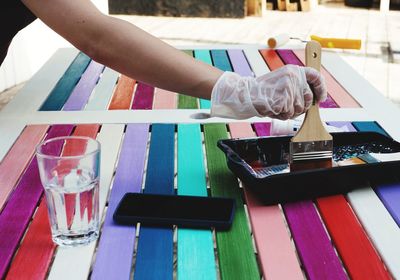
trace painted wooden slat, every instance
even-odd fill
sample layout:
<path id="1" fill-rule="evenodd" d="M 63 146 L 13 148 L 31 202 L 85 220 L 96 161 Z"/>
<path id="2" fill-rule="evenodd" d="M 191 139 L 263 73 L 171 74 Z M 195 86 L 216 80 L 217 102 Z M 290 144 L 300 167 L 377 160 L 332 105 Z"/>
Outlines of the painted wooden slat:
<path id="1" fill-rule="evenodd" d="M 366 232 L 378 251 L 385 264 L 395 279 L 400 278 L 400 263 L 399 259 L 400 253 L 400 229 L 375 192 L 368 184 L 364 188 L 353 191 L 348 194 L 348 199 L 353 209 L 357 215 Z M 360 131 L 372 131 L 384 134 L 387 134 L 376 122 L 352 122 L 353 126 Z"/>
<path id="2" fill-rule="evenodd" d="M 132 226 L 121 226 L 114 223 L 112 216 L 119 202 L 126 192 L 141 192 L 143 175 L 148 137 L 149 124 L 129 124 L 127 127 L 120 154 L 117 166 L 114 182 L 111 191 L 108 203 L 108 207 L 105 218 L 93 268 L 91 279 L 129 279 L 131 273 L 132 261 L 134 249 L 136 227 Z"/>
<path id="3" fill-rule="evenodd" d="M 251 68 L 255 75 L 257 77 L 261 76 L 270 72 L 270 70 L 269 69 L 258 50 L 254 48 L 255 49 L 244 49 L 244 52 L 248 62 L 250 64 Z"/>
<path id="4" fill-rule="evenodd" d="M 284 210 L 288 224 L 290 229 L 300 258 L 303 264 L 306 274 L 309 279 L 346 279 L 346 275 L 330 241 L 312 201 L 304 201 L 300 202 L 283 204 L 282 207 Z M 257 136 L 266 136 L 268 135 L 261 134 L 256 128 Z"/>
<path id="5" fill-rule="evenodd" d="M 317 202 L 321 215 L 325 222 L 325 224 L 330 233 L 338 251 L 341 256 L 350 276 L 354 279 L 388 279 L 390 277 L 366 234 L 355 215 L 351 209 L 344 196 L 340 195 L 317 199 Z M 330 122 L 327 124 L 338 127 L 347 127 L 348 131 L 357 131 L 350 122 Z"/>
<path id="6" fill-rule="evenodd" d="M 285 64 L 291 64 L 295 65 L 304 66 L 304 65 L 296 56 L 291 50 L 276 50 L 277 53 Z M 332 92 L 328 91 L 327 99 L 323 102 L 320 103 L 320 107 L 323 108 L 337 108 L 338 106 L 331 96 Z"/>
<path id="7" fill-rule="evenodd" d="M 69 97 L 65 104 L 64 103 L 63 111 L 75 111 L 80 110 L 86 105 L 89 98 L 98 81 L 99 77 L 103 70 L 104 66 L 92 60 L 86 70 L 83 74 L 80 80 Z"/>
<path id="8" fill-rule="evenodd" d="M 178 246 L 177 259 L 178 263 L 177 268 L 177 275 L 178 279 L 200 279 L 209 280 L 216 279 L 217 275 L 214 254 L 214 248 L 212 234 L 211 230 L 198 230 L 178 228 Z M 207 196 L 206 179 L 201 136 L 200 125 L 196 124 L 180 124 L 178 127 L 178 195 L 186 195 Z"/>
<path id="9" fill-rule="evenodd" d="M 0 164 L 0 211 L 2 210 L 10 194 L 14 188 L 27 165 L 34 154 L 36 145 L 42 140 L 49 127 L 46 125 L 31 125 L 26 127 Z"/>
<path id="10" fill-rule="evenodd" d="M 379 199 L 373 189 L 366 185 L 365 188 L 353 191 L 348 194 L 348 198 L 351 205 L 358 217 L 369 237 L 375 246 L 382 259 L 394 278 L 396 279 L 400 278 L 400 229 L 384 206 Z"/>
<path id="11" fill-rule="evenodd" d="M 268 136 L 270 135 L 271 127 L 271 123 L 255 123 L 253 124 L 255 131 L 256 131 L 258 136 Z"/>
<path id="12" fill-rule="evenodd" d="M 232 49 L 227 50 L 233 68 L 235 72 L 243 76 L 253 77 L 255 75 L 254 74 L 251 69 L 242 50 Z"/>
<path id="13" fill-rule="evenodd" d="M 119 110 L 130 109 L 132 99 L 136 82 L 136 81 L 124 75 L 121 75 L 119 79 L 113 95 L 108 109 L 111 110 Z"/>
<path id="14" fill-rule="evenodd" d="M 153 103 L 154 91 L 154 87 L 151 86 L 140 82 L 137 85 L 132 105 L 132 109 L 152 109 Z"/>
<path id="15" fill-rule="evenodd" d="M 0 216 L 0 278 L 4 278 L 6 270 L 17 247 L 42 195 L 43 189 L 40 179 L 38 169 L 38 164 L 35 156 L 28 167 L 11 196 Z M 46 138 L 48 139 L 60 136 L 67 136 L 72 132 L 73 126 L 69 125 L 51 126 Z"/>
<path id="16" fill-rule="evenodd" d="M 323 65 L 320 70 L 325 79 L 327 86 L 328 91 L 332 97 L 334 101 L 338 104 L 339 107 L 344 108 L 357 108 L 361 106 L 358 103 L 338 82 L 325 68 Z M 304 66 L 305 62 L 305 55 L 304 51 L 300 50 L 293 51 L 298 58 Z M 286 50 L 289 51 L 291 50 Z"/>
<path id="17" fill-rule="evenodd" d="M 264 205 L 262 201 L 246 186 L 244 186 L 244 191 L 253 233 L 257 249 L 258 257 L 263 274 L 264 279 L 304 279 L 295 251 L 292 245 L 290 236 L 283 218 L 283 213 L 278 205 L 268 206 Z M 255 135 L 250 124 L 244 123 L 229 123 L 230 133 L 232 138 L 241 138 L 254 137 Z"/>
<path id="18" fill-rule="evenodd" d="M 176 109 L 177 107 L 177 94 L 174 92 L 169 91 L 158 88 L 156 88 L 155 91 L 154 96 L 153 109 Z"/>
<path id="19" fill-rule="evenodd" d="M 377 194 L 395 221 L 400 227 L 400 205 L 399 201 L 400 197 L 400 184 L 397 178 L 393 177 L 397 174 L 388 174 L 386 182 L 374 182 L 374 189 Z M 363 131 L 368 131 L 377 132 L 387 136 L 390 136 L 375 122 L 353 122 L 353 124 L 358 130 Z"/>
<path id="20" fill-rule="evenodd" d="M 8 279 L 18 279 L 31 277 L 29 279 L 43 279 L 47 273 L 48 270 L 51 263 L 56 246 L 51 239 L 51 232 L 47 213 L 46 208 L 47 210 L 45 199 L 42 199 L 36 214 L 20 246 L 7 276 Z M 72 135 L 79 136 L 85 136 L 94 138 L 97 134 L 99 126 L 97 125 L 78 125 L 75 129 Z M 84 147 L 76 145 L 73 149 L 64 149 L 62 155 L 68 156 L 75 153 L 76 149 L 81 149 Z"/>
<path id="21" fill-rule="evenodd" d="M 168 227 L 160 228 L 141 225 L 139 235 L 134 276 L 135 279 L 173 279 L 173 229 Z M 174 195 L 174 161 L 175 131 L 175 125 L 169 124 L 153 124 L 152 127 L 150 147 L 148 159 L 144 192 L 150 194 L 157 194 Z"/>
<path id="22" fill-rule="evenodd" d="M 183 94 L 179 94 L 178 97 L 178 108 L 181 109 L 197 109 L 198 107 L 198 99 L 194 97 L 185 95 Z M 191 50 L 183 50 L 186 54 L 193 57 L 193 51 Z"/>
<path id="23" fill-rule="evenodd" d="M 106 110 L 111 98 L 118 79 L 119 74 L 115 71 L 109 68 L 105 68 L 102 75 L 91 96 L 84 110 Z"/>
<path id="24" fill-rule="evenodd" d="M 16 140 L 21 134 L 25 128 L 26 124 L 25 125 L 25 121 L 20 120 L 18 121 L 14 121 L 10 122 L 7 118 L 7 120 L 0 117 L 0 135 L 1 133 L 0 142 L 0 162 L 3 160 L 6 155 L 13 145 Z"/>
<path id="25" fill-rule="evenodd" d="M 216 144 L 218 140 L 228 138 L 226 127 L 224 124 L 206 124 L 204 127 L 207 164 L 210 182 L 212 196 L 221 197 L 229 197 L 235 199 L 236 203 L 236 211 L 234 220 L 230 231 L 224 232 L 216 232 L 217 246 L 221 279 L 260 279 L 260 274 L 258 269 L 246 216 L 240 191 L 237 180 L 228 169 L 225 157 L 222 151 L 217 148 Z"/>
<path id="26" fill-rule="evenodd" d="M 55 88 L 61 77 L 66 71 L 78 54 L 78 50 L 70 48 L 72 49 L 58 49 L 55 53 L 33 77 L 27 81 L 23 88 L 18 93 L 0 113 L 0 115 L 7 116 L 20 116 L 27 113 L 32 113 L 33 111 L 37 111 L 46 99 L 51 91 Z"/>
<path id="27" fill-rule="evenodd" d="M 211 50 L 211 53 L 213 61 L 214 66 L 218 68 L 223 71 L 232 71 L 232 69 L 227 52 L 226 50 Z"/>
<path id="28" fill-rule="evenodd" d="M 212 65 L 212 60 L 211 58 L 210 51 L 205 49 L 200 49 L 198 50 L 194 50 L 194 56 L 196 59 L 201 61 L 207 64 Z M 211 107 L 211 105 L 210 100 L 202 99 L 200 99 L 200 108 L 203 109 L 210 109 Z"/>
<path id="29" fill-rule="evenodd" d="M 391 279 L 390 275 L 384 266 L 367 236 L 348 203 L 343 195 L 337 195 L 317 199 L 317 204 L 321 215 L 330 234 L 338 252 L 341 257 L 351 279 Z"/>
<path id="30" fill-rule="evenodd" d="M 119 124 L 103 124 L 97 139 L 102 147 L 100 172 L 101 176 L 99 190 L 99 214 L 100 220 L 103 215 L 115 167 L 121 141 L 124 131 L 125 125 Z M 91 244 L 84 246 L 69 248 L 59 247 L 55 256 L 48 278 L 57 280 L 64 279 L 72 279 L 76 280 L 81 279 L 83 280 L 88 278 L 89 273 L 93 256 L 97 243 L 98 242 L 92 242 Z"/>
<path id="31" fill-rule="evenodd" d="M 42 111 L 56 111 L 61 110 L 67 100 L 84 72 L 88 66 L 90 62 L 90 58 L 83 53 L 79 53 L 72 63 L 68 68 L 64 74 L 50 93 L 48 97 L 43 104 L 40 109 Z"/>
<path id="32" fill-rule="evenodd" d="M 384 135 L 390 137 L 386 132 L 386 131 L 381 128 L 376 122 L 369 122 L 365 121 L 367 122 L 352 122 L 352 125 L 359 131 L 365 131 L 376 132 Z"/>

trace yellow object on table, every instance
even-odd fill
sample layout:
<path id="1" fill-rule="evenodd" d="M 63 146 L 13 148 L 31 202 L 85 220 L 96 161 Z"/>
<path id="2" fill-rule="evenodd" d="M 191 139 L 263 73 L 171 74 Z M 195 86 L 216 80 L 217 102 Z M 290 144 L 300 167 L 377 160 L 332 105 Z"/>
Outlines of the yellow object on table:
<path id="1" fill-rule="evenodd" d="M 325 48 L 331 48 L 352 49 L 360 49 L 361 47 L 361 40 L 357 39 L 351 39 L 331 38 L 327 38 L 319 37 L 315 35 L 310 35 L 311 40 L 318 41 L 324 49 Z"/>

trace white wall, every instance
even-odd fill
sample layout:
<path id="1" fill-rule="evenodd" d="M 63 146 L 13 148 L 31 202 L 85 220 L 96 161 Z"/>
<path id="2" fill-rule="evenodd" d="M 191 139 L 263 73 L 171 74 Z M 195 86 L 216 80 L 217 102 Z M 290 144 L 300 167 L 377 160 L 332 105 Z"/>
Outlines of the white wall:
<path id="1" fill-rule="evenodd" d="M 45 63 L 58 48 L 71 47 L 69 43 L 49 28 L 42 22 L 40 20 L 36 20 L 31 24 L 17 34 L 14 38 L 10 46 L 7 56 L 0 68 L 0 92 L 27 80 Z M 103 13 L 108 13 L 108 0 L 91 0 Z"/>

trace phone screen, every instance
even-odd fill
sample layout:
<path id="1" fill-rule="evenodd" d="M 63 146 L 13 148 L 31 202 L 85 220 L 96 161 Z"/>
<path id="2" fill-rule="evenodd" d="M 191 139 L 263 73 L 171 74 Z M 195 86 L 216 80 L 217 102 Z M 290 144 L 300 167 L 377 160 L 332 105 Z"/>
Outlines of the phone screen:
<path id="1" fill-rule="evenodd" d="M 146 194 L 128 193 L 123 198 L 114 214 L 114 219 L 118 222 L 124 223 L 135 222 L 149 222 L 161 224 L 168 224 L 202 226 L 216 226 L 231 223 L 234 211 L 234 199 L 188 196 L 166 195 L 156 195 Z"/>

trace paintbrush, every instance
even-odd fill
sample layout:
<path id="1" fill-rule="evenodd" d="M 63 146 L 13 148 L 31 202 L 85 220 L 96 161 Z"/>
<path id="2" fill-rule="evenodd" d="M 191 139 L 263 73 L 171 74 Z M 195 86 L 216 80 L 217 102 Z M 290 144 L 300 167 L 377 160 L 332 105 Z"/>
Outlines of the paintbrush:
<path id="1" fill-rule="evenodd" d="M 304 120 L 296 135 L 291 139 L 290 146 L 290 171 L 295 171 L 311 169 L 326 168 L 332 167 L 333 143 L 332 137 L 326 130 L 321 120 L 319 112 L 319 107 L 314 95 L 313 103 L 307 112 L 306 112 Z M 306 65 L 320 71 L 321 59 L 321 47 L 319 43 L 315 41 L 309 41 L 306 45 Z M 310 90 L 313 90 L 312 85 Z"/>

